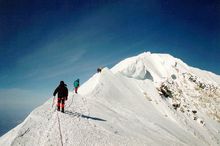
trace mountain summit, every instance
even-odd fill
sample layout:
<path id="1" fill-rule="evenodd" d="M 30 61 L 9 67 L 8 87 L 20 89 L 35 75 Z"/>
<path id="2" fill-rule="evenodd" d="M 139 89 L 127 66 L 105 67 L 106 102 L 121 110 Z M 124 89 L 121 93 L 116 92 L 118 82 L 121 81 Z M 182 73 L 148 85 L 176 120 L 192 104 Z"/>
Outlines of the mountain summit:
<path id="1" fill-rule="evenodd" d="M 91 145 L 148 145 L 159 146 L 163 145 L 196 146 L 216 146 L 220 145 L 220 76 L 210 72 L 191 67 L 186 64 L 182 61 L 168 54 L 154 54 L 147 52 L 134 57 L 128 58 L 120 62 L 111 69 L 103 68 L 101 72 L 95 74 L 79 88 L 79 94 L 70 93 L 65 109 L 65 113 L 60 113 L 51 108 L 53 98 L 49 99 L 46 103 L 34 110 L 23 122 L 0 138 L 0 146 L 9 145 L 15 146 L 19 145 L 36 146 L 43 145 L 47 146 L 51 145 L 56 146 Z"/>

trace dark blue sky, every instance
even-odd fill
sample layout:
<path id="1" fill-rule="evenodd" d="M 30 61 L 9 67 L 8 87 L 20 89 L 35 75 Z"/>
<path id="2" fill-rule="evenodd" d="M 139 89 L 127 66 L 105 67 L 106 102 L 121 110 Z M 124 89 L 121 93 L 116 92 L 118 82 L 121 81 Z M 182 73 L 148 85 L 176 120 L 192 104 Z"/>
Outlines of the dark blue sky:
<path id="1" fill-rule="evenodd" d="M 0 105 L 6 107 L 4 110 L 20 109 L 24 108 L 26 113 L 50 97 L 55 87 L 61 79 L 67 82 L 69 89 L 72 89 L 72 83 L 75 78 L 79 78 L 83 81 L 87 80 L 96 70 L 97 66 L 106 66 L 111 67 L 122 59 L 147 51 L 159 53 L 168 53 L 182 60 L 192 66 L 211 71 L 217 74 L 220 74 L 220 14 L 220 0 L 145 0 L 141 1 L 137 0 L 0 0 L 0 101 Z M 0 112 L 3 111 L 0 107 Z"/>

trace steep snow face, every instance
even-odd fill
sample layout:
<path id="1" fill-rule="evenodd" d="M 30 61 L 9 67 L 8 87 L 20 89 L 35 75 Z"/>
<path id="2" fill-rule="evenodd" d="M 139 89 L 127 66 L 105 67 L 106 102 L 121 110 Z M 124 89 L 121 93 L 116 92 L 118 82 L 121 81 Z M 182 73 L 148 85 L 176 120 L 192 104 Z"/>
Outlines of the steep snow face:
<path id="1" fill-rule="evenodd" d="M 193 145 L 216 146 L 220 144 L 220 124 L 218 120 L 220 96 L 219 87 L 219 76 L 197 69 L 192 68 L 188 66 L 180 60 L 169 55 L 161 54 L 152 54 L 148 52 L 127 59 L 121 62 L 111 69 L 105 68 L 100 73 L 96 73 L 85 83 L 79 89 L 78 95 L 70 93 L 66 106 L 66 110 L 64 114 L 55 111 L 54 107 L 51 108 L 52 102 L 52 98 L 43 105 L 36 109 L 19 125 L 0 138 L 0 145 L 51 145 L 56 146 L 63 145 L 67 146 L 78 145 L 153 145 L 157 146 L 166 145 Z"/>

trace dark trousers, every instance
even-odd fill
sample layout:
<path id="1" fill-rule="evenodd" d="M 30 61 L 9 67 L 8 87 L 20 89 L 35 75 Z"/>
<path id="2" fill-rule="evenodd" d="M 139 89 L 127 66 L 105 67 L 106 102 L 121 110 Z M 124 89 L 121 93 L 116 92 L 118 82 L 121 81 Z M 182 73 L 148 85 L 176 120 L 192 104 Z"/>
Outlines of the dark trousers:
<path id="1" fill-rule="evenodd" d="M 65 101 L 65 97 L 59 98 L 58 96 L 57 101 L 57 110 L 60 111 L 60 106 L 62 108 L 62 112 L 64 112 Z"/>
<path id="2" fill-rule="evenodd" d="M 75 93 L 78 93 L 78 87 L 75 87 Z"/>

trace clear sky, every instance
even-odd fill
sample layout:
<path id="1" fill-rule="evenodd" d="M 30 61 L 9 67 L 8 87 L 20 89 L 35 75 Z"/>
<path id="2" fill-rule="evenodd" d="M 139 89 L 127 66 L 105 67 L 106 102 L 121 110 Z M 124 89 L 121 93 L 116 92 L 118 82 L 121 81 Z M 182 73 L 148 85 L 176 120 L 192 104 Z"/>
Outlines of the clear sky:
<path id="1" fill-rule="evenodd" d="M 41 104 L 51 96 L 54 89 L 58 84 L 60 80 L 64 80 L 68 84 L 68 88 L 72 90 L 72 82 L 78 77 L 83 82 L 96 72 L 97 67 L 102 66 L 111 67 L 122 59 L 147 51 L 154 53 L 168 53 L 182 60 L 192 66 L 211 71 L 220 75 L 220 0 L 117 0 L 0 0 L 0 108 L 0 135 L 15 125 L 35 107 Z M 13 121 L 11 125 L 7 125 L 2 119 L 8 116 L 8 122 Z M 12 116 L 18 110 L 20 114 L 16 118 Z M 1 127 L 10 127 L 7 129 Z"/>

